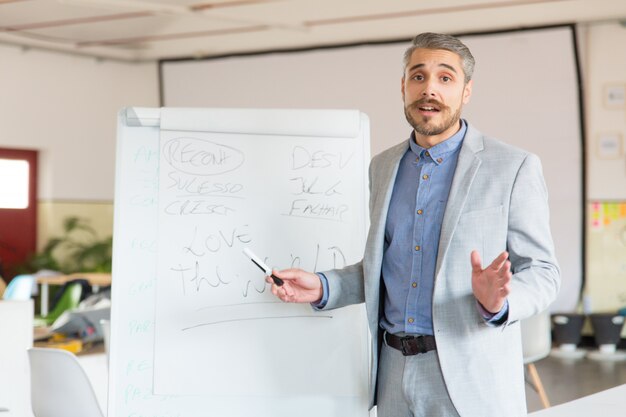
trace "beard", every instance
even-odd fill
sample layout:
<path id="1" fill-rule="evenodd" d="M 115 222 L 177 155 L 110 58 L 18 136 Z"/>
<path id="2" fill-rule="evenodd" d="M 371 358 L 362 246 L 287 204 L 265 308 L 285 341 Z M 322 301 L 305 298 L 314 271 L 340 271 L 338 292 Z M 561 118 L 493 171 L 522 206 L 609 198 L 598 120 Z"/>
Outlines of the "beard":
<path id="1" fill-rule="evenodd" d="M 460 121 L 461 107 L 460 105 L 453 114 L 450 108 L 435 100 L 420 99 L 404 107 L 405 116 L 407 121 L 414 129 L 416 133 L 426 136 L 435 136 L 441 134 Z M 429 104 L 434 104 L 439 108 L 442 119 L 439 124 L 428 124 L 432 119 L 432 117 L 418 115 L 418 119 L 414 118 L 410 111 L 413 109 L 417 109 L 421 106 L 427 105 Z"/>

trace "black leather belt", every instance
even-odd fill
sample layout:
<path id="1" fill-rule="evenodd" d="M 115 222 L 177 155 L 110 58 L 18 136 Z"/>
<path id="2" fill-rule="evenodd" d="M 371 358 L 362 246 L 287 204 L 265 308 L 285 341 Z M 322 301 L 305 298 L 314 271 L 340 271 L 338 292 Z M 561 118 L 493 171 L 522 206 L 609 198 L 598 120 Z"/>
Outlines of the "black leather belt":
<path id="1" fill-rule="evenodd" d="M 385 332 L 385 338 L 387 345 L 401 351 L 404 356 L 410 356 L 431 351 L 436 349 L 436 344 L 434 336 L 427 335 L 417 336 L 407 336 L 401 337 Z"/>

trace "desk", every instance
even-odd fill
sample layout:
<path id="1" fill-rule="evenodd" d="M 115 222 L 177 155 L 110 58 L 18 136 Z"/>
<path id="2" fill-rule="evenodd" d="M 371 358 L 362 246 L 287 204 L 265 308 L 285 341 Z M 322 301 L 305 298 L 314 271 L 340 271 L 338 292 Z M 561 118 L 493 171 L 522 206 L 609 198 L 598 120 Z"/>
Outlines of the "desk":
<path id="1" fill-rule="evenodd" d="M 529 414 L 528 417 L 584 417 L 600 415 L 603 417 L 623 417 L 626 413 L 626 384 L 613 388 L 569 402 L 543 410 Z"/>
<path id="2" fill-rule="evenodd" d="M 49 307 L 48 305 L 49 289 L 49 285 L 62 285 L 70 281 L 77 279 L 86 279 L 92 287 L 94 292 L 98 292 L 99 288 L 103 286 L 110 286 L 112 281 L 110 273 L 72 273 L 74 274 L 65 275 L 43 276 L 37 278 L 37 283 L 41 285 L 41 297 L 40 314 L 43 316 L 47 316 Z"/>

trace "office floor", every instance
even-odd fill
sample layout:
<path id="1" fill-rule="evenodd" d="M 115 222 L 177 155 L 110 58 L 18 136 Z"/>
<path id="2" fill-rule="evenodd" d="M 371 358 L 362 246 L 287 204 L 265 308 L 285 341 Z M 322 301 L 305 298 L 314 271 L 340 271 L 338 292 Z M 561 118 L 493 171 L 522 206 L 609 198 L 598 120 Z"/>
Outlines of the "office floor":
<path id="1" fill-rule="evenodd" d="M 609 362 L 593 361 L 586 358 L 579 360 L 564 360 L 550 356 L 535 363 L 538 372 L 542 381 L 551 405 L 557 405 L 620 385 L 626 384 L 626 361 L 616 362 Z M 539 397 L 527 383 L 526 391 L 528 411 L 532 412 L 542 409 Z"/>

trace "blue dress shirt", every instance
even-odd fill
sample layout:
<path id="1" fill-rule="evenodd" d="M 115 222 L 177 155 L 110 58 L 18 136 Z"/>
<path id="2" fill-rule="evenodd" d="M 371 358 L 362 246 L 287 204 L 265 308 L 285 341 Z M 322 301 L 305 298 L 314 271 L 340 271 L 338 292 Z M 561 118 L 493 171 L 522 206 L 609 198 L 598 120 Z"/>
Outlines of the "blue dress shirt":
<path id="1" fill-rule="evenodd" d="M 391 333 L 421 334 L 432 335 L 432 301 L 435 271 L 442 220 L 457 162 L 459 152 L 467 127 L 466 123 L 462 120 L 460 129 L 450 138 L 428 149 L 423 148 L 417 144 L 413 132 L 409 140 L 409 148 L 401 160 L 395 182 L 386 222 L 382 275 L 385 286 L 384 316 L 381 321 L 381 327 Z"/>

